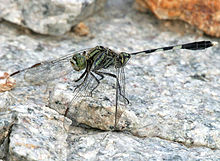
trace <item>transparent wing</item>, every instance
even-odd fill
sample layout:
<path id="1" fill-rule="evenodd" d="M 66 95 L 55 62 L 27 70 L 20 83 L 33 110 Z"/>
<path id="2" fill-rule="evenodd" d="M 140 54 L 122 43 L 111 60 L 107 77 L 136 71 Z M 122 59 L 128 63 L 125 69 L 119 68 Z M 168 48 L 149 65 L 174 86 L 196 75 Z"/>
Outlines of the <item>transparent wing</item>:
<path id="1" fill-rule="evenodd" d="M 122 106 L 126 107 L 126 106 L 129 102 L 130 101 L 126 98 L 125 93 L 125 76 L 124 69 L 122 66 L 121 68 L 117 68 L 116 71 L 116 75 L 118 79 L 118 84 L 116 81 L 116 99 L 115 97 L 116 101 L 115 114 L 115 126 L 114 124 L 115 129 L 117 129 L 117 125 L 120 118 L 123 112 L 120 109 L 119 111 L 119 107 L 123 107 Z M 122 112 L 119 112 L 120 111 Z"/>
<path id="2" fill-rule="evenodd" d="M 120 68 L 118 68 L 117 71 L 117 76 L 119 81 L 119 85 L 121 85 L 117 88 L 119 88 L 119 97 L 118 95 L 120 103 L 123 103 L 125 107 L 129 102 L 129 101 L 126 96 L 126 88 L 125 90 L 126 86 L 125 79 L 124 67 Z"/>
<path id="3" fill-rule="evenodd" d="M 77 53 L 81 53 L 85 51 L 87 51 L 90 49 L 86 49 L 78 51 L 74 51 L 72 50 L 68 52 L 70 53 L 66 55 L 57 59 L 52 60 L 50 61 L 46 61 L 39 63 L 36 64 L 28 68 L 23 69 L 19 71 L 17 71 L 10 75 L 13 77 L 21 77 L 21 79 L 23 79 L 18 81 L 21 82 L 24 80 L 29 83 L 35 85 L 40 85 L 40 84 L 48 82 L 48 81 L 63 77 L 71 72 L 75 72 L 72 67 L 70 63 L 70 59 L 72 58 L 73 54 Z M 16 81 L 18 80 L 17 78 Z"/>
<path id="4" fill-rule="evenodd" d="M 71 105 L 76 104 L 76 106 L 79 101 L 80 103 L 80 100 L 86 97 L 90 97 L 92 96 L 91 93 L 93 89 L 97 86 L 97 84 L 96 79 L 95 81 L 94 76 L 93 78 L 89 72 L 87 79 L 84 82 L 84 79 L 77 83 L 73 81 L 72 82 L 68 82 L 68 88 L 73 92 L 67 96 L 71 96 L 71 100 L 65 105 L 67 105 L 65 111 L 64 115 L 67 116 L 69 109 L 73 106 Z M 58 97 L 53 100 L 56 102 L 60 99 L 62 100 L 62 98 L 60 97 Z M 55 90 L 54 92 L 56 92 Z"/>

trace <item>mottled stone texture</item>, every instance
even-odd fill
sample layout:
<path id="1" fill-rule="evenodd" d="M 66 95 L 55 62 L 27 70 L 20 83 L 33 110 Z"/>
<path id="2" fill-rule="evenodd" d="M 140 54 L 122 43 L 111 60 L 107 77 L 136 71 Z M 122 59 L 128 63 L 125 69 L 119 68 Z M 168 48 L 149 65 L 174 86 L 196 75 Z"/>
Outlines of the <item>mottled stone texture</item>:
<path id="1" fill-rule="evenodd" d="M 103 8 L 106 0 L 80 0 L 82 1 L 74 0 L 36 0 L 38 1 L 32 0 L 0 0 L 0 17 L 6 20 L 30 29 L 37 33 L 53 35 L 61 35 L 69 31 L 70 31 L 71 27 L 75 25 L 86 18 L 102 8 Z"/>
<path id="2" fill-rule="evenodd" d="M 139 4 L 141 8 L 150 8 L 151 10 L 158 18 L 163 19 L 178 19 L 183 20 L 187 22 L 192 25 L 196 26 L 207 34 L 213 36 L 220 37 L 220 0 L 136 0 L 137 4 Z"/>
<path id="3" fill-rule="evenodd" d="M 0 159 L 22 161 L 55 161 L 95 160 L 104 161 L 108 160 L 125 161 L 131 160 L 138 161 L 154 160 L 175 161 L 216 161 L 220 159 L 220 54 L 220 45 L 203 50 L 197 51 L 179 50 L 155 53 L 150 55 L 143 54 L 132 56 L 125 68 L 125 74 L 126 96 L 131 103 L 125 106 L 122 101 L 119 101 L 117 131 L 110 131 L 114 125 L 115 107 L 115 79 L 107 76 L 101 80 L 100 86 L 94 90 L 92 97 L 80 97 L 90 93 L 86 91 L 75 97 L 73 90 L 76 85 L 75 81 L 83 72 L 74 72 L 69 61 L 58 65 L 49 66 L 43 70 L 33 71 L 26 75 L 23 74 L 12 76 L 16 81 L 16 86 L 12 90 L 0 93 Z M 209 37 L 198 35 L 194 28 L 179 21 L 173 21 L 172 24 L 178 25 L 178 29 L 185 32 L 181 34 L 169 29 L 151 14 L 143 14 L 132 8 L 134 0 L 109 0 L 106 7 L 98 13 L 90 17 L 83 22 L 90 30 L 90 35 L 82 37 L 70 32 L 65 35 L 57 37 L 23 32 L 17 25 L 4 21 L 0 21 L 0 70 L 10 74 L 16 71 L 43 61 L 56 59 L 65 55 L 69 56 L 79 50 L 100 45 L 107 47 L 115 51 L 133 52 L 165 46 L 203 40 L 220 41 Z M 65 120 L 63 115 L 69 104 L 70 109 Z M 30 84 L 33 79 L 39 80 L 39 84 Z M 115 70 L 105 70 L 116 74 Z M 73 124 L 69 126 L 71 118 Z"/>
<path id="4" fill-rule="evenodd" d="M 31 106 L 19 106 L 8 108 L 9 111 L 4 113 L 0 113 L 0 143 L 1 141 L 0 150 L 0 158 L 6 158 L 11 161 L 26 160 L 58 160 L 62 161 L 66 160 L 68 153 L 68 143 L 66 142 L 68 127 L 70 123 L 70 120 L 65 120 L 63 116 L 59 115 L 57 112 L 46 107 L 39 107 L 29 105 Z"/>

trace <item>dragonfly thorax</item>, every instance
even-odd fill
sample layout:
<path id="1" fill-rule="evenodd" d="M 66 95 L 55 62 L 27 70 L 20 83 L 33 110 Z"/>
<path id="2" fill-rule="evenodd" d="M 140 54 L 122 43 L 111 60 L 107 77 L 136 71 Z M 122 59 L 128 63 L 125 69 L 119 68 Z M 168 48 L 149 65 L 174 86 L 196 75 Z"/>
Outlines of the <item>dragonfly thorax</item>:
<path id="1" fill-rule="evenodd" d="M 78 54 L 74 54 L 71 59 L 70 62 L 72 66 L 72 67 L 75 69 L 73 70 L 80 71 L 86 68 L 87 63 L 86 60 L 85 56 L 80 54 L 81 53 L 76 53 Z"/>

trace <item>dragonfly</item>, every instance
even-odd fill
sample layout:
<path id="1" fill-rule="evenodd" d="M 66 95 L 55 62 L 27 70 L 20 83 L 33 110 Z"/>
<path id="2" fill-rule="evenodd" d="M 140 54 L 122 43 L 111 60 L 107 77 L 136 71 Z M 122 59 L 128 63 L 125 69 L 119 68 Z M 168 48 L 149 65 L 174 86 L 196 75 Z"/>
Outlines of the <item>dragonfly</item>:
<path id="1" fill-rule="evenodd" d="M 27 68 L 22 69 L 15 72 L 9 75 L 12 77 L 21 73 L 24 73 L 24 78 L 27 82 L 36 83 L 40 83 L 49 81 L 53 79 L 59 78 L 71 72 L 81 72 L 81 75 L 73 82 L 77 83 L 74 89 L 74 98 L 72 99 L 70 104 L 78 98 L 78 94 L 83 90 L 88 90 L 88 86 L 90 85 L 89 94 L 92 96 L 93 91 L 99 86 L 102 80 L 106 77 L 110 77 L 114 79 L 116 83 L 115 104 L 115 110 L 114 129 L 118 128 L 117 127 L 118 115 L 118 106 L 119 97 L 123 98 L 125 104 L 129 104 L 129 100 L 125 95 L 125 79 L 124 68 L 132 56 L 143 54 L 147 55 L 155 52 L 173 50 L 179 49 L 194 50 L 202 50 L 213 46 L 217 44 L 217 42 L 205 41 L 198 41 L 189 43 L 158 48 L 152 49 L 129 53 L 127 52 L 116 52 L 106 47 L 100 46 L 79 51 L 73 51 L 66 55 L 62 57 L 49 61 L 40 62 L 33 65 Z M 65 112 L 64 116 L 67 116 L 70 106 L 68 106 Z M 107 70 L 111 68 L 115 69 L 116 73 L 114 73 Z M 91 86 L 90 83 L 92 78 L 95 82 Z"/>

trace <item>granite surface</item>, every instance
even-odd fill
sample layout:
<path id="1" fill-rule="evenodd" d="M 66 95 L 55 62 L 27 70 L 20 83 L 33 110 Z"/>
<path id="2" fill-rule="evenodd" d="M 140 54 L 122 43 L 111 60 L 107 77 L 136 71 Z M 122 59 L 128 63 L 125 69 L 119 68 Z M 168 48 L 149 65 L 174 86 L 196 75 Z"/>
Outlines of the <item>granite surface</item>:
<path id="1" fill-rule="evenodd" d="M 101 84 L 94 92 L 93 97 L 78 97 L 72 102 L 68 115 L 64 118 L 63 114 L 74 96 L 73 92 L 75 84 L 73 80 L 77 79 L 81 73 L 75 72 L 68 66 L 60 66 L 65 68 L 67 74 L 62 73 L 64 68 L 50 68 L 45 72 L 38 72 L 28 75 L 19 74 L 13 77 L 18 85 L 12 90 L 0 94 L 0 158 L 4 160 L 188 160 L 220 160 L 220 58 L 219 45 L 205 50 L 197 51 L 178 50 L 167 52 L 161 52 L 149 55 L 141 55 L 133 56 L 125 68 L 126 96 L 131 103 L 127 105 L 120 104 L 119 109 L 118 131 L 112 131 L 114 125 L 115 95 L 115 80 L 108 77 L 102 80 Z M 133 1 L 113 0 L 108 2 L 103 10 L 83 21 L 90 28 L 90 34 L 85 37 L 81 37 L 72 32 L 67 33 L 59 37 L 49 36 L 28 32 L 22 28 L 4 20 L 0 21 L 0 71 L 11 73 L 42 61 L 56 59 L 72 52 L 100 45 L 108 47 L 116 51 L 134 52 L 158 47 L 202 40 L 218 41 L 218 39 L 207 37 L 185 23 L 177 21 L 159 21 L 150 13 L 145 14 L 137 12 L 133 7 Z M 38 79 L 40 84 L 32 84 L 24 80 L 31 80 Z M 53 76 L 58 79 L 48 79 Z M 82 94 L 88 94 L 85 90 Z M 51 81 L 43 81 L 47 79 Z"/>

